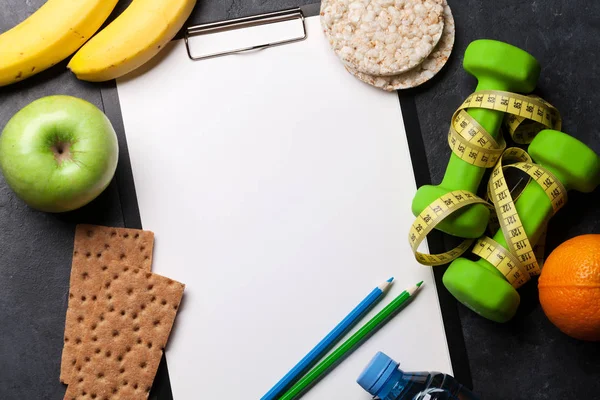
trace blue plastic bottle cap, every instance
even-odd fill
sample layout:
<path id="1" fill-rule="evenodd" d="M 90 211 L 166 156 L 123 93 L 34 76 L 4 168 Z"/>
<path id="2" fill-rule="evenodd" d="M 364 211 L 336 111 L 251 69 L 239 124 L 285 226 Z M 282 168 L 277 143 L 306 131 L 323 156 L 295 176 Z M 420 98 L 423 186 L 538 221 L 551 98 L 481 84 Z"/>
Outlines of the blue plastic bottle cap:
<path id="1" fill-rule="evenodd" d="M 399 366 L 399 364 L 382 352 L 378 352 L 361 374 L 357 380 L 357 383 L 371 395 L 376 396 L 393 373 Z"/>

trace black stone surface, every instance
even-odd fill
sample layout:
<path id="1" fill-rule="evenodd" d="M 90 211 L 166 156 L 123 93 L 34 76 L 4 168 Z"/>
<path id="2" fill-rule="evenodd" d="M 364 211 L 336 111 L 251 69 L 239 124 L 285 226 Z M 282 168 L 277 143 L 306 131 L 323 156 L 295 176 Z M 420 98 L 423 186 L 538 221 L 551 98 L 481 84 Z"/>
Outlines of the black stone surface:
<path id="1" fill-rule="evenodd" d="M 582 140 L 600 154 L 599 73 L 598 56 L 600 52 L 600 2 L 567 0 L 449 0 L 456 20 L 457 32 L 455 50 L 447 66 L 434 80 L 422 87 L 402 94 L 415 97 L 422 135 L 427 149 L 427 165 L 434 183 L 441 181 L 449 155 L 445 139 L 450 118 L 454 110 L 475 87 L 476 81 L 461 69 L 462 55 L 469 42 L 481 37 L 502 40 L 523 48 L 537 57 L 543 68 L 537 91 L 563 113 L 563 130 Z M 0 176 L 0 399 L 15 400 L 62 399 L 64 388 L 58 381 L 58 377 L 74 225 L 82 222 L 122 226 L 125 217 L 116 181 L 95 201 L 79 211 L 62 215 L 49 215 L 30 210 L 14 196 Z M 600 399 L 600 345 L 576 341 L 562 334 L 548 322 L 538 304 L 536 283 L 529 283 L 522 291 L 522 306 L 516 318 L 505 325 L 493 324 L 460 306 L 460 312 L 475 389 L 483 399 Z M 102 102 L 99 86 L 78 81 L 61 65 L 17 85 L 0 88 L 0 130 L 16 111 L 35 99 L 49 94 L 71 94 L 88 100 L 100 107 Z M 600 189 L 589 195 L 571 193 L 568 206 L 551 221 L 547 247 L 549 251 L 566 239 L 584 233 L 600 233 Z M 207 22 L 312 3 L 312 0 L 200 0 L 190 23 Z M 0 32 L 4 32 L 39 8 L 43 0 L 3 0 L 0 9 Z M 117 12 L 123 9 L 130 1 L 121 1 Z"/>

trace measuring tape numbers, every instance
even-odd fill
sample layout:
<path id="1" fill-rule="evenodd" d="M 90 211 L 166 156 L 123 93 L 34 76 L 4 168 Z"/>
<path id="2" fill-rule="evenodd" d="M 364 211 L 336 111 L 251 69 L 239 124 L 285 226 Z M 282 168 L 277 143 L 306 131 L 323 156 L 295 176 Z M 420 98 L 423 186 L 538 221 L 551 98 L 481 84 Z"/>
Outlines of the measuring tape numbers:
<path id="1" fill-rule="evenodd" d="M 500 271 L 511 284 L 512 285 L 517 288 L 521 286 L 530 280 L 530 274 L 523 270 L 519 261 L 514 255 L 492 239 L 484 236 L 484 237 L 478 240 L 472 251 L 475 254 L 486 260 Z"/>
<path id="2" fill-rule="evenodd" d="M 499 224 L 511 253 L 516 256 L 524 271 L 533 276 L 540 275 L 541 267 L 537 259 L 534 248 L 528 238 L 518 213 L 504 175 L 504 168 L 516 168 L 524 172 L 540 185 L 551 202 L 554 215 L 567 201 L 567 191 L 559 180 L 548 170 L 538 165 L 532 163 L 530 156 L 523 150 L 519 148 L 509 148 L 503 155 L 494 169 L 488 187 L 488 192 L 497 212 Z M 512 164 L 504 165 L 504 161 L 513 162 Z"/>
<path id="3" fill-rule="evenodd" d="M 473 239 L 465 240 L 457 247 L 447 252 L 439 254 L 426 254 L 418 251 L 418 247 L 429 233 L 444 219 L 461 208 L 475 204 L 484 204 L 489 205 L 489 203 L 477 196 L 467 191 L 459 190 L 449 193 L 437 199 L 422 211 L 411 226 L 409 236 L 409 242 L 417 260 L 422 264 L 432 266 L 443 265 L 457 258 L 465 252 L 471 245 L 474 241 Z"/>
<path id="4" fill-rule="evenodd" d="M 560 130 L 562 123 L 560 115 L 554 107 L 537 96 L 525 96 L 513 93 L 501 91 L 488 90 L 475 92 L 464 101 L 454 114 L 448 136 L 449 145 L 455 154 L 465 162 L 484 168 L 489 168 L 494 166 L 503 153 L 507 145 L 501 134 L 497 142 L 466 110 L 472 108 L 479 108 L 503 112 L 507 114 L 504 124 L 510 136 L 515 142 L 525 144 L 530 143 L 538 132 L 545 128 Z"/>

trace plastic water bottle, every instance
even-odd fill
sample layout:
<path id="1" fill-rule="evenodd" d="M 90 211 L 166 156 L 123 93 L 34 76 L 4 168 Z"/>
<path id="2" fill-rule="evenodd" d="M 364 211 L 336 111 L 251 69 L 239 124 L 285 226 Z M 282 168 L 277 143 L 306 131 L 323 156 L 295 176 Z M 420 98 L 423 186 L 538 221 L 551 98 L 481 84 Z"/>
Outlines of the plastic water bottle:
<path id="1" fill-rule="evenodd" d="M 480 400 L 471 391 L 462 385 L 452 376 L 436 372 L 405 372 L 399 369 L 399 364 L 383 353 L 379 352 L 365 369 L 357 380 L 358 384 L 377 399 L 386 400 Z"/>

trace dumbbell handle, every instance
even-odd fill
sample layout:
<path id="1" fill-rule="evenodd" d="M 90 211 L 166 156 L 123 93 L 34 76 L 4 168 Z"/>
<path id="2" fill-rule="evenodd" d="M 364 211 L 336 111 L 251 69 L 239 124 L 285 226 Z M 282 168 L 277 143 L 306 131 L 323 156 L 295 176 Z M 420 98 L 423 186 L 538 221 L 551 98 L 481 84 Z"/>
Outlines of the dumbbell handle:
<path id="1" fill-rule="evenodd" d="M 546 193 L 538 183 L 532 181 L 525 188 L 515 203 L 515 207 L 523 225 L 523 228 L 532 246 L 535 246 L 542 232 L 545 223 L 548 217 L 552 215 L 553 211 L 552 205 Z M 475 263 L 502 277 L 504 276 L 490 263 L 484 259 L 480 259 Z M 509 249 L 502 230 L 500 228 L 492 239 L 505 248 Z M 550 166 L 543 166 L 549 171 L 563 184 L 569 181 L 558 170 L 554 169 Z"/>
<path id="2" fill-rule="evenodd" d="M 462 189 L 476 194 L 480 183 L 486 169 L 470 164 L 459 158 L 456 154 L 452 153 L 443 179 L 440 186 L 450 191 Z M 499 131 L 505 114 L 501 111 L 482 109 L 468 109 L 466 112 L 478 122 L 494 139 L 498 138 Z M 508 91 L 506 85 L 499 81 L 481 78 L 475 91 L 490 90 L 495 90 Z"/>

